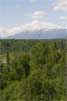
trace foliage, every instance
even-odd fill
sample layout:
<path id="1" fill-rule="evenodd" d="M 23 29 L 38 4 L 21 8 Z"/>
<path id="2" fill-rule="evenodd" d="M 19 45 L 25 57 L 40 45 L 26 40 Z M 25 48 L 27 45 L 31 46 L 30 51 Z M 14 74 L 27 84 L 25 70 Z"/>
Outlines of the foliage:
<path id="1" fill-rule="evenodd" d="M 0 101 L 66 101 L 66 89 L 65 74 L 66 70 L 65 59 L 65 51 L 66 53 L 65 44 L 65 40 L 59 39 L 57 40 L 21 40 L 0 40 L 1 45 L 0 46 L 1 51 L 0 52 Z M 4 63 L 4 59 L 6 60 Z"/>

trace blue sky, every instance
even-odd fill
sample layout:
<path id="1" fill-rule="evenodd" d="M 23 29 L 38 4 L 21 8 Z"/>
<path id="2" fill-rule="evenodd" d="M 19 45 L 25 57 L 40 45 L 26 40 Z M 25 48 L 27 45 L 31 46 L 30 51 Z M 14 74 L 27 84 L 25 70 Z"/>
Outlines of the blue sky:
<path id="1" fill-rule="evenodd" d="M 28 30 L 27 25 L 28 25 L 28 27 L 32 25 L 33 28 L 35 24 L 36 27 L 39 27 L 38 23 L 39 24 L 41 23 L 42 26 L 44 26 L 45 22 L 49 28 L 50 24 L 53 26 L 53 25 L 56 26 L 62 26 L 60 27 L 65 28 L 67 23 L 67 0 L 0 0 L 0 32 L 7 31 L 5 32 L 9 31 L 9 33 L 12 29 L 13 30 L 13 34 L 16 30 L 17 29 L 21 30 L 23 28 L 23 31 L 25 28 L 25 31 L 27 27 Z M 26 27 L 20 27 L 22 26 L 26 26 Z"/>

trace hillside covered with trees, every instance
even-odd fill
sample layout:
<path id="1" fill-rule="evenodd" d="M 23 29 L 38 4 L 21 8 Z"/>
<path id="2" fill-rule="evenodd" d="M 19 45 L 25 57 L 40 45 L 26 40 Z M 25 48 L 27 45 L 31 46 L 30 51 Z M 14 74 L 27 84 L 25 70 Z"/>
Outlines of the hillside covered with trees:
<path id="1" fill-rule="evenodd" d="M 66 50 L 65 43 L 66 45 L 66 40 L 60 39 L 56 40 L 0 40 L 0 101 L 66 101 L 66 83 L 65 79 L 66 73 Z"/>

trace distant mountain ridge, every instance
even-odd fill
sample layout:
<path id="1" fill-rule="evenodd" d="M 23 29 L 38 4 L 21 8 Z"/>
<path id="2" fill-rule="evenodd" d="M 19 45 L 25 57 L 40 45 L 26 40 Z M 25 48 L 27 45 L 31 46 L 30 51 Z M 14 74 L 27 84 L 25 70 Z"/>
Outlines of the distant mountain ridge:
<path id="1" fill-rule="evenodd" d="M 61 38 L 65 38 L 67 34 L 66 31 L 66 29 L 55 29 L 49 30 L 41 29 L 37 31 L 27 32 L 23 32 L 17 33 L 14 35 L 7 37 L 9 39 L 52 39 Z"/>

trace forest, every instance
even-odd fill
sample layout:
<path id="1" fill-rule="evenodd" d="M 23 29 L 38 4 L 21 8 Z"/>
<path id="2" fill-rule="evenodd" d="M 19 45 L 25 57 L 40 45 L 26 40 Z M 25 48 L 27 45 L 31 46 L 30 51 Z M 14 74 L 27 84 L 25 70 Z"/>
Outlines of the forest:
<path id="1" fill-rule="evenodd" d="M 0 101 L 66 101 L 66 41 L 65 39 L 47 40 L 20 40 L 10 39 L 12 40 L 2 39 L 4 40 L 0 40 Z"/>

